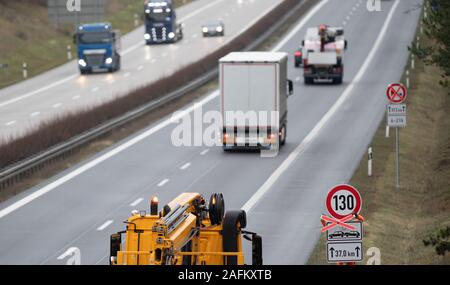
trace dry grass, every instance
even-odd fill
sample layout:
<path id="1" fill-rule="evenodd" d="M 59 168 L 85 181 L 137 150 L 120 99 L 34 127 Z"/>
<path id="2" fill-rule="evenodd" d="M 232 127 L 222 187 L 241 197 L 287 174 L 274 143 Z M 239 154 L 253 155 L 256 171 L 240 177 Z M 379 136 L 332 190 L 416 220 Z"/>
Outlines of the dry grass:
<path id="1" fill-rule="evenodd" d="M 75 28 L 71 25 L 67 25 L 58 29 L 54 28 L 48 21 L 47 7 L 46 6 L 47 0 L 0 0 L 0 64 L 8 64 L 8 69 L 0 69 L 0 88 L 16 83 L 22 80 L 22 63 L 26 62 L 28 66 L 28 76 L 32 77 L 67 62 L 67 45 L 71 45 L 74 56 L 75 47 L 72 43 L 72 35 Z M 108 0 L 106 8 L 106 21 L 111 22 L 115 28 L 120 30 L 124 34 L 134 29 L 134 14 L 142 15 L 143 6 L 143 0 Z M 175 0 L 176 7 L 189 2 L 193 0 Z"/>
<path id="2" fill-rule="evenodd" d="M 256 38 L 263 34 L 272 23 L 272 19 L 280 17 L 291 7 L 292 7 L 297 0 L 287 0 L 280 5 L 243 34 L 238 37 L 217 51 L 177 71 L 171 75 L 136 90 L 125 96 L 117 98 L 100 106 L 60 117 L 42 124 L 35 130 L 22 137 L 11 139 L 5 142 L 0 142 L 0 169 L 31 156 L 59 143 L 66 141 L 72 137 L 131 110 L 172 91 L 180 86 L 184 85 L 208 71 L 216 67 L 218 59 L 231 51 L 240 50 L 249 44 Z"/>
<path id="3" fill-rule="evenodd" d="M 422 240 L 435 230 L 445 225 L 450 225 L 450 98 L 439 84 L 439 70 L 434 67 L 426 67 L 419 63 L 418 67 L 411 75 L 415 83 L 409 91 L 408 104 L 408 126 L 401 130 L 400 154 L 401 190 L 395 190 L 395 135 L 385 139 L 385 122 L 382 123 L 373 140 L 374 156 L 374 177 L 367 178 L 367 159 L 363 158 L 359 168 L 350 183 L 358 188 L 363 195 L 364 205 L 362 213 L 366 217 L 364 245 L 366 250 L 373 246 L 380 248 L 382 264 L 450 264 L 450 256 L 443 257 L 436 255 L 433 248 L 423 246 Z M 325 238 L 322 237 L 310 259 L 309 264 L 326 264 Z"/>

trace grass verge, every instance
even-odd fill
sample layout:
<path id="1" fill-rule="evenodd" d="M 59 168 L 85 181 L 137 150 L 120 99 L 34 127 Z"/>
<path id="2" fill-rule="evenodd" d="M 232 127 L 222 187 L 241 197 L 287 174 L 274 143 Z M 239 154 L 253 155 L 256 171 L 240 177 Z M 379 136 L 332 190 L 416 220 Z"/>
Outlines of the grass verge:
<path id="1" fill-rule="evenodd" d="M 412 84 L 408 95 L 408 126 L 400 131 L 400 152 L 401 190 L 395 190 L 395 135 L 391 134 L 389 138 L 385 138 L 385 122 L 383 121 L 375 135 L 372 144 L 374 155 L 374 176 L 367 177 L 367 157 L 363 158 L 358 169 L 349 183 L 361 191 L 364 203 L 362 214 L 366 219 L 365 226 L 364 248 L 377 247 L 381 250 L 381 264 L 450 264 L 450 256 L 438 256 L 432 247 L 424 247 L 423 240 L 438 228 L 450 225 L 450 97 L 445 89 L 439 85 L 440 69 L 418 63 L 415 70 L 411 73 Z M 325 235 L 322 236 L 309 260 L 309 264 L 326 264 Z M 369 256 L 366 256 L 363 265 L 367 262 Z"/>
<path id="2" fill-rule="evenodd" d="M 0 5 L 0 64 L 6 64 L 8 68 L 0 68 L 0 89 L 23 80 L 22 65 L 26 61 L 28 68 L 28 77 L 34 76 L 68 62 L 66 46 L 71 45 L 72 54 L 75 55 L 75 47 L 72 42 L 72 36 L 74 29 L 73 25 L 65 25 L 58 28 L 53 27 L 48 21 L 46 0 L 27 1 L 23 0 L 1 0 Z M 135 28 L 134 21 L 134 14 L 142 15 L 144 0 L 107 0 L 105 10 L 105 21 L 111 22 L 115 28 L 121 30 L 122 34 L 128 33 Z M 176 7 L 189 3 L 194 0 L 175 0 Z M 138 23 L 142 24 L 141 16 Z"/>

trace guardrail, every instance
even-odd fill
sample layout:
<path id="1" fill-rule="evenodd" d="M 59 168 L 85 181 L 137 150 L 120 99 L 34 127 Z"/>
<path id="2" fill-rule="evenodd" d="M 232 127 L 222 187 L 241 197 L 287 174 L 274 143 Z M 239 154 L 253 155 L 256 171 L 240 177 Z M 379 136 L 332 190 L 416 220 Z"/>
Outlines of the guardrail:
<path id="1" fill-rule="evenodd" d="M 24 178 L 28 177 L 37 171 L 59 159 L 65 158 L 78 148 L 87 143 L 94 140 L 111 131 L 143 116 L 163 105 L 171 102 L 182 97 L 182 96 L 199 88 L 211 80 L 218 76 L 218 69 L 214 69 L 207 72 L 202 76 L 178 89 L 139 107 L 76 136 L 65 142 L 54 146 L 40 153 L 10 166 L 0 171 L 0 190 L 11 186 Z M 299 2 L 296 6 L 289 10 L 284 17 L 271 26 L 259 37 L 242 50 L 246 51 L 255 49 L 271 37 L 275 31 L 287 23 L 292 16 L 306 6 L 312 5 L 315 0 L 305 0 Z"/>

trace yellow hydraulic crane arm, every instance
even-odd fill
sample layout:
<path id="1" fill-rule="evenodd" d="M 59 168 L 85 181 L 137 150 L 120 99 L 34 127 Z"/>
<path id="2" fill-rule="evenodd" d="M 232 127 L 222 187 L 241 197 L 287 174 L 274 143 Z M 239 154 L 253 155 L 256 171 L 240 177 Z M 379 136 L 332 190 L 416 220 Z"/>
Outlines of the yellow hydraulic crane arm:
<path id="1" fill-rule="evenodd" d="M 111 235 L 111 265 L 198 265 L 205 264 L 212 265 L 235 264 L 244 264 L 244 256 L 242 246 L 242 236 L 253 242 L 253 264 L 262 264 L 262 244 L 261 237 L 254 233 L 242 231 L 246 224 L 246 216 L 244 211 L 230 211 L 225 214 L 223 194 L 213 194 L 208 205 L 203 197 L 197 193 L 183 193 L 163 207 L 162 211 L 158 214 L 158 202 L 156 198 L 151 199 L 149 216 L 144 211 L 136 212 L 126 221 L 127 227 L 125 231 Z M 122 235 L 126 236 L 122 244 Z"/>

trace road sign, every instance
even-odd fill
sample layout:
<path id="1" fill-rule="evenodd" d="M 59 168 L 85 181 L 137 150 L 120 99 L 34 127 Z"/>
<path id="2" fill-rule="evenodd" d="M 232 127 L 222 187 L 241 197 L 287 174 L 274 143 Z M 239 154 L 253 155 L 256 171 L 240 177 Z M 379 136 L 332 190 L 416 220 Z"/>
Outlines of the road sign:
<path id="1" fill-rule="evenodd" d="M 357 214 L 361 211 L 362 201 L 361 196 L 357 189 L 350 185 L 342 184 L 344 185 L 339 185 L 330 190 L 327 196 L 326 201 L 326 206 L 330 215 L 337 219 L 341 219 L 351 214 Z"/>
<path id="2" fill-rule="evenodd" d="M 387 97 L 391 103 L 398 104 L 399 104 L 405 101 L 407 96 L 407 90 L 405 86 L 403 84 L 399 83 L 395 83 L 388 86 L 386 93 Z"/>
<path id="3" fill-rule="evenodd" d="M 358 262 L 363 260 L 362 242 L 327 242 L 327 260 L 329 263 L 344 262 Z"/>
<path id="4" fill-rule="evenodd" d="M 387 105 L 387 123 L 389 127 L 406 127 L 407 117 L 407 108 L 406 104 L 391 104 Z"/>
<path id="5" fill-rule="evenodd" d="M 339 225 L 346 228 L 350 230 L 355 230 L 355 228 L 347 223 L 347 221 L 353 220 L 354 216 L 353 214 L 350 214 L 341 219 L 334 219 L 324 215 L 321 215 L 321 221 L 323 221 L 324 225 L 321 231 L 324 232 L 335 227 Z"/>
<path id="6" fill-rule="evenodd" d="M 350 230 L 350 229 L 344 226 L 338 225 L 332 228 L 327 231 L 327 241 L 361 241 L 363 237 L 363 230 L 362 223 L 360 222 L 347 222 L 346 224 L 354 227 L 354 230 Z"/>

